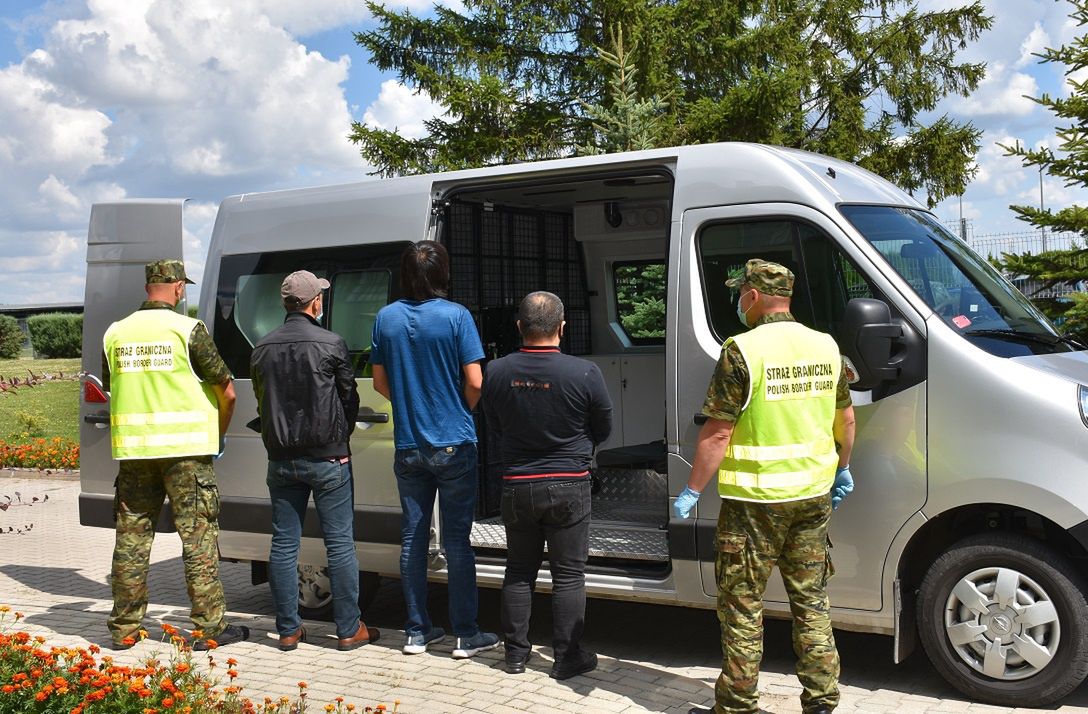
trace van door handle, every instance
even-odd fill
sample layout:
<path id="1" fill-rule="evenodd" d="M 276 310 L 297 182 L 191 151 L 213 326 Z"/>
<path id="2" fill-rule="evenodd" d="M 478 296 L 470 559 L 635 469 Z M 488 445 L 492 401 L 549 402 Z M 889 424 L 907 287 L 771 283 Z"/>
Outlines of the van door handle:
<path id="1" fill-rule="evenodd" d="M 86 423 L 93 424 L 95 428 L 100 430 L 109 428 L 111 421 L 109 414 L 102 415 L 100 414 L 90 414 L 83 417 L 83 418 Z"/>
<path id="2" fill-rule="evenodd" d="M 358 422 L 373 423 L 388 423 L 390 418 L 388 413 L 376 412 L 371 412 L 358 414 L 356 421 Z"/>
<path id="3" fill-rule="evenodd" d="M 697 425 L 704 425 L 708 418 L 705 414 L 699 413 L 693 415 L 693 423 Z"/>

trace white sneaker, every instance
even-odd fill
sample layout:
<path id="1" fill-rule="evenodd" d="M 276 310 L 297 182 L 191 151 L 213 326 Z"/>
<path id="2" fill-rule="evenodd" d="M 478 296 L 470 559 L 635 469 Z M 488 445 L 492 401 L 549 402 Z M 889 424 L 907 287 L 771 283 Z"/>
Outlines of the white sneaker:
<path id="1" fill-rule="evenodd" d="M 471 637 L 464 638 L 458 637 L 456 647 L 452 653 L 452 657 L 460 659 L 472 657 L 481 652 L 494 649 L 499 645 L 499 637 L 495 634 L 482 631 Z"/>
<path id="2" fill-rule="evenodd" d="M 427 633 L 415 635 L 407 635 L 405 644 L 402 649 L 403 654 L 420 654 L 425 653 L 429 644 L 441 640 L 445 637 L 445 633 L 443 629 L 439 627 L 432 627 Z"/>

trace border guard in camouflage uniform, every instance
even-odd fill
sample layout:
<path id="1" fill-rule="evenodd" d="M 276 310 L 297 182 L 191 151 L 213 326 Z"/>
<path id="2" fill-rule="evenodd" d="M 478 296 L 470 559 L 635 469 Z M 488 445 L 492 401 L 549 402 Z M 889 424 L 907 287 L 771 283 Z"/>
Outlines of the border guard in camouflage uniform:
<path id="1" fill-rule="evenodd" d="M 176 528 L 183 544 L 183 561 L 193 624 L 204 636 L 192 646 L 205 650 L 209 638 L 221 646 L 248 638 L 248 628 L 226 624 L 224 591 L 218 573 L 218 529 L 219 497 L 211 459 L 222 452 L 224 436 L 236 402 L 231 376 L 203 323 L 174 311 L 189 281 L 180 260 L 151 261 L 145 268 L 147 299 L 135 313 L 109 326 L 104 335 L 104 378 L 107 390 L 112 387 L 110 404 L 112 453 L 119 463 L 114 510 L 116 537 L 111 577 L 114 606 L 107 624 L 116 650 L 130 647 L 136 639 L 148 604 L 147 576 L 154 531 L 165 497 L 169 495 Z"/>
<path id="2" fill-rule="evenodd" d="M 831 627 L 826 582 L 832 572 L 827 531 L 830 513 L 853 487 L 848 465 L 854 438 L 854 416 L 841 356 L 833 338 L 797 323 L 789 311 L 795 275 L 779 264 L 754 259 L 747 262 L 743 276 L 726 281 L 729 287 L 740 288 L 738 318 L 750 331 L 726 340 L 702 410 L 708 418 L 700 433 L 689 482 L 673 504 L 676 517 L 687 518 L 705 486 L 716 474 L 721 505 L 717 528 L 716 574 L 719 588 L 717 609 L 721 626 L 723 666 L 715 687 L 715 709 L 693 708 L 690 713 L 711 711 L 721 714 L 753 714 L 758 711 L 758 673 L 762 655 L 762 598 L 773 567 L 778 565 L 790 600 L 797 675 L 803 687 L 801 702 L 804 714 L 827 714 L 838 705 L 839 660 Z"/>

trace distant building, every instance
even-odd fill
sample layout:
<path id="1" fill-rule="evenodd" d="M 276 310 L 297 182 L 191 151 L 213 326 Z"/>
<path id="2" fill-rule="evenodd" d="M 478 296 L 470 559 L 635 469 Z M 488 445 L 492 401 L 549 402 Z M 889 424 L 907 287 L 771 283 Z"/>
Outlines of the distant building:
<path id="1" fill-rule="evenodd" d="M 18 305 L 8 305 L 0 304 L 0 315 L 9 315 L 15 318 L 24 334 L 24 350 L 30 350 L 29 332 L 26 320 L 31 316 L 48 313 L 71 313 L 82 314 L 85 306 L 81 303 L 44 303 L 42 304 Z"/>

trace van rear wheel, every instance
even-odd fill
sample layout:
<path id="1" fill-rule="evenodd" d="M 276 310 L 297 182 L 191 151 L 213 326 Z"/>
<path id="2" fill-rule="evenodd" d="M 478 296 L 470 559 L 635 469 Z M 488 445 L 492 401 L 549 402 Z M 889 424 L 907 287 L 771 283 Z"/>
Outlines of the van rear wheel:
<path id="1" fill-rule="evenodd" d="M 298 609 L 300 617 L 304 619 L 331 621 L 333 617 L 331 585 L 326 567 L 300 564 L 298 570 L 299 602 Z M 359 574 L 359 611 L 364 612 L 369 607 L 377 593 L 381 578 L 376 572 L 362 571 Z"/>
<path id="2" fill-rule="evenodd" d="M 1065 558 L 1026 536 L 1008 533 L 976 535 L 954 545 L 933 563 L 922 582 L 918 602 L 918 624 L 924 648 L 939 673 L 958 690 L 979 701 L 1008 706 L 1042 706 L 1058 700 L 1078 686 L 1088 674 L 1088 612 L 1083 579 Z"/>

